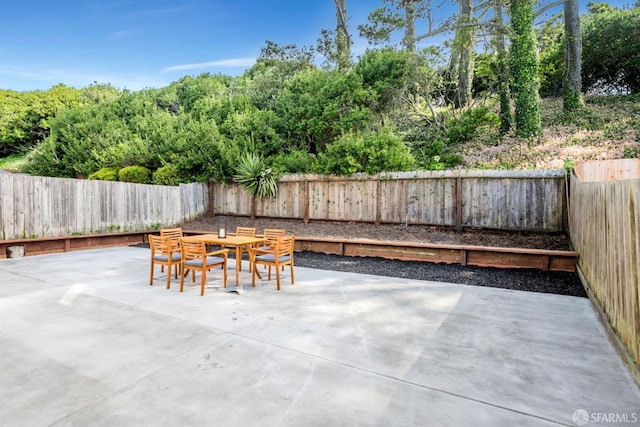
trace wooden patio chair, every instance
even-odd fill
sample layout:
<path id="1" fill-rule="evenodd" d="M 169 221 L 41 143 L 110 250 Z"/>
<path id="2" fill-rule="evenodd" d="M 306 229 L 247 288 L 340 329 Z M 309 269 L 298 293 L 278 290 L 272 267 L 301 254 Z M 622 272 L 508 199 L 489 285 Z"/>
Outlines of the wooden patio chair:
<path id="1" fill-rule="evenodd" d="M 280 290 L 280 266 L 290 265 L 291 284 L 294 285 L 294 250 L 295 236 L 291 235 L 278 238 L 268 249 L 254 248 L 250 248 L 251 255 L 250 256 L 253 265 L 252 282 L 252 286 L 255 286 L 256 269 L 258 264 L 264 265 L 268 267 L 268 280 L 271 280 L 271 267 L 275 267 L 276 273 L 276 278 L 277 290 Z"/>
<path id="2" fill-rule="evenodd" d="M 266 245 L 259 248 L 264 249 L 269 249 L 271 245 L 275 244 L 277 239 L 286 235 L 286 229 L 264 229 L 263 233 L 263 237 L 267 240 Z M 282 271 L 284 271 L 284 264 L 282 267 Z"/>
<path id="3" fill-rule="evenodd" d="M 223 286 L 227 288 L 227 279 L 228 249 L 222 249 L 211 252 L 207 252 L 206 245 L 204 241 L 191 241 L 180 239 L 182 257 L 181 262 L 183 273 L 181 275 L 180 288 L 180 292 L 183 292 L 184 284 L 184 278 L 189 269 L 192 273 L 192 282 L 195 282 L 195 274 L 198 270 L 201 274 L 201 295 L 203 297 L 206 283 L 206 275 L 208 271 L 216 267 L 221 267 L 223 271 Z"/>
<path id="4" fill-rule="evenodd" d="M 263 247 L 260 247 L 265 249 L 275 243 L 278 238 L 283 237 L 287 234 L 286 233 L 285 229 L 267 229 L 265 228 L 263 232 L 263 237 L 267 240 L 267 244 Z"/>
<path id="5" fill-rule="evenodd" d="M 181 259 L 180 244 L 179 240 L 172 239 L 168 237 L 153 235 L 148 235 L 148 239 L 150 244 L 151 253 L 150 276 L 149 284 L 153 286 L 154 269 L 156 264 L 161 266 L 161 271 L 164 271 L 164 266 L 168 266 L 166 288 L 170 289 L 170 284 L 172 269 L 175 266 L 175 276 L 176 280 L 179 272 L 182 273 L 181 264 Z"/>
<path id="6" fill-rule="evenodd" d="M 164 229 L 160 229 L 160 236 L 165 237 L 179 241 L 179 239 L 183 237 L 183 232 L 182 228 L 166 228 Z M 164 266 L 162 264 L 161 268 L 161 272 L 165 271 L 164 270 Z"/>

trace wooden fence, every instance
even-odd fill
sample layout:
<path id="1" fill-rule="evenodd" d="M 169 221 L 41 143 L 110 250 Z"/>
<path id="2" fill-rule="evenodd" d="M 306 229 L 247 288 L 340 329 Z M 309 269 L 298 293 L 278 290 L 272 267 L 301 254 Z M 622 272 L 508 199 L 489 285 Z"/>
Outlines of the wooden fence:
<path id="1" fill-rule="evenodd" d="M 576 251 L 580 253 L 578 265 L 592 298 L 634 360 L 630 366 L 640 364 L 640 172 L 640 159 L 630 159 L 598 162 L 588 162 L 578 165 L 571 178 L 570 217 L 571 241 Z"/>
<path id="2" fill-rule="evenodd" d="M 147 230 L 158 226 L 175 224 L 205 214 L 209 209 L 209 193 L 206 183 L 182 185 L 178 187 L 148 185 L 117 182 L 67 179 L 6 174 L 0 174 L 0 240 L 42 237 L 48 237 L 106 232 Z"/>
<path id="3" fill-rule="evenodd" d="M 300 219 L 305 221 L 318 220 L 382 223 L 400 223 L 455 227 L 457 229 L 468 227 L 543 232 L 562 232 L 566 225 L 566 176 L 564 170 L 539 170 L 535 171 L 428 171 L 397 173 L 386 173 L 374 176 L 331 177 L 315 175 L 288 175 L 279 180 L 277 197 L 270 199 L 256 201 L 256 216 L 263 217 Z M 251 212 L 251 196 L 236 184 L 211 184 L 212 213 L 248 216 Z"/>

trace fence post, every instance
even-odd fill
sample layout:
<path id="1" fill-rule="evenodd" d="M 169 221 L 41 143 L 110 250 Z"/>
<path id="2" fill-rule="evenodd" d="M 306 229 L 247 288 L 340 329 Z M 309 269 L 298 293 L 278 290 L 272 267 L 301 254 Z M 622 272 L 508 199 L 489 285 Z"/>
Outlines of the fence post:
<path id="1" fill-rule="evenodd" d="M 215 184 L 216 183 L 211 180 L 207 180 L 207 185 L 209 196 L 209 211 L 210 215 L 215 216 L 215 204 L 214 200 L 215 188 Z"/>
<path id="2" fill-rule="evenodd" d="M 462 231 L 462 177 L 458 176 L 456 179 L 455 191 L 456 203 L 456 220 L 455 231 Z"/>
<path id="3" fill-rule="evenodd" d="M 381 193 L 382 195 L 381 186 L 381 179 L 379 176 L 376 182 L 376 198 L 375 211 L 376 209 L 375 218 L 375 223 L 376 225 L 380 225 L 381 221 Z"/>
<path id="4" fill-rule="evenodd" d="M 303 187 L 304 207 L 303 217 L 303 221 L 305 224 L 309 222 L 309 202 L 310 204 L 309 197 L 309 183 L 308 179 L 305 178 Z"/>

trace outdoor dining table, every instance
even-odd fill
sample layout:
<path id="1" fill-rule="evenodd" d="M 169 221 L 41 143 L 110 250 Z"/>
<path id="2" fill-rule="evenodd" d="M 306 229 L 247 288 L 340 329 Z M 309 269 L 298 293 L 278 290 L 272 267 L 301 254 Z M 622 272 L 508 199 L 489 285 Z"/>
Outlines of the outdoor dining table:
<path id="1" fill-rule="evenodd" d="M 185 237 L 182 239 L 190 241 L 203 241 L 209 245 L 230 246 L 234 246 L 236 251 L 236 266 L 235 270 L 236 278 L 236 286 L 239 287 L 239 270 L 241 269 L 242 257 L 241 258 L 242 250 L 241 252 L 242 247 L 248 247 L 264 243 L 267 240 L 263 237 L 241 236 L 228 235 L 224 238 L 219 237 L 217 234 L 203 234 L 201 235 L 197 235 Z M 260 273 L 256 271 L 256 273 L 260 279 L 261 277 Z"/>

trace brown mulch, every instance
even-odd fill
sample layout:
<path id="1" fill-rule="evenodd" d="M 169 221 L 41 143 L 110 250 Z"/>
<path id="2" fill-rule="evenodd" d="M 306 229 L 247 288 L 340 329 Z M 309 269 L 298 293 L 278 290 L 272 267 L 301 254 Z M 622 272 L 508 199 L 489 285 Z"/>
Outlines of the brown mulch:
<path id="1" fill-rule="evenodd" d="M 226 216 L 227 230 L 232 233 L 237 226 L 256 227 L 258 235 L 266 228 L 283 228 L 290 234 L 303 237 L 315 237 L 361 239 L 368 239 L 390 241 L 405 241 L 427 243 L 468 245 L 557 250 L 570 250 L 569 240 L 565 234 L 557 234 L 513 232 L 494 230 L 472 230 L 466 229 L 461 232 L 439 228 L 419 225 L 391 224 L 376 225 L 369 223 L 328 222 L 312 221 L 306 224 L 301 220 L 287 220 L 267 218 L 258 218 L 253 220 L 248 217 L 240 216 Z M 180 225 L 186 230 L 201 231 L 217 231 L 217 217 L 206 216 Z"/>

